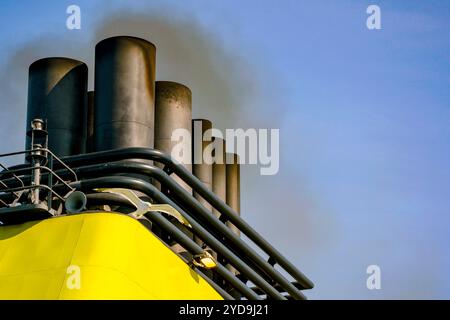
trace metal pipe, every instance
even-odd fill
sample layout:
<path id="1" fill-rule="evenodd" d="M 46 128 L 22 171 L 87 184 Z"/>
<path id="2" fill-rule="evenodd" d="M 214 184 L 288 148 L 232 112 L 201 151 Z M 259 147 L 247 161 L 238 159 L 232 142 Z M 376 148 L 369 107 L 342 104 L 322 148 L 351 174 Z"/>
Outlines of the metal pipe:
<path id="1" fill-rule="evenodd" d="M 154 200 L 160 203 L 165 203 L 171 205 L 187 219 L 196 233 L 201 236 L 204 241 L 215 250 L 219 251 L 234 265 L 241 270 L 242 273 L 274 299 L 284 300 L 285 298 L 258 274 L 254 271 L 218 240 L 194 220 L 190 216 L 190 215 L 178 206 L 154 186 L 147 182 L 140 179 L 120 176 L 104 177 L 95 179 L 85 180 L 73 183 L 72 186 L 83 191 L 87 191 L 96 188 L 112 187 L 123 188 L 131 188 L 134 190 L 142 192 Z M 175 183 L 174 184 L 183 192 L 187 192 Z M 152 167 L 145 164 L 135 163 L 137 165 Z M 161 170 L 154 167 L 154 170 Z M 129 165 L 134 165 L 134 162 Z M 303 297 L 300 292 L 301 297 Z"/>
<path id="2" fill-rule="evenodd" d="M 210 142 L 207 141 L 208 137 L 211 141 L 212 138 L 211 133 L 212 125 L 211 121 L 204 119 L 193 119 L 192 122 L 193 137 L 192 142 L 192 146 L 193 150 L 192 155 L 193 158 L 192 173 L 202 182 L 206 189 L 212 190 L 212 164 L 205 163 L 203 155 L 205 150 Z M 197 199 L 202 203 L 202 205 L 210 211 L 212 211 L 212 206 L 206 201 L 197 193 L 194 191 L 193 195 Z M 209 132 L 209 138 L 208 136 L 207 132 Z"/>
<path id="3" fill-rule="evenodd" d="M 167 233 L 171 234 L 175 241 L 181 244 L 182 247 L 186 249 L 191 253 L 195 255 L 203 253 L 203 249 L 191 239 L 162 216 L 157 214 L 145 214 L 146 218 L 158 225 L 162 229 Z M 218 262 L 216 269 L 217 273 L 227 281 L 231 284 L 248 299 L 258 300 L 261 298 L 255 294 L 253 290 L 251 290 L 222 265 Z M 226 298 L 231 299 L 233 298 L 227 294 Z M 209 279 L 209 278 L 205 276 L 205 279 Z"/>
<path id="4" fill-rule="evenodd" d="M 223 215 L 233 223 L 237 227 L 252 241 L 271 257 L 272 260 L 283 268 L 305 289 L 310 289 L 314 287 L 314 284 L 276 249 L 261 236 L 232 209 L 222 200 L 204 186 L 200 180 L 187 171 L 184 167 L 173 162 L 171 157 L 159 151 L 146 148 L 128 148 L 124 149 L 120 149 L 73 156 L 62 159 L 67 165 L 75 166 L 91 164 L 98 164 L 129 159 L 132 158 L 137 158 L 156 161 L 164 164 L 172 173 L 180 177 Z M 14 168 L 25 167 L 21 165 Z"/>
<path id="5" fill-rule="evenodd" d="M 155 60 L 156 50 L 153 44 L 145 40 L 133 37 L 121 36 L 105 39 L 97 44 L 95 50 L 95 82 L 94 147 L 96 151 L 127 147 L 154 147 L 154 112 L 155 90 Z"/>
<path id="6" fill-rule="evenodd" d="M 51 156 L 48 159 L 48 166 L 50 174 L 48 175 L 47 184 L 50 189 L 54 188 L 53 187 L 53 178 L 54 174 L 53 169 L 53 156 L 49 155 Z M 51 212 L 53 204 L 53 195 L 50 193 L 48 193 L 47 200 L 47 205 L 49 212 Z M 58 176 L 57 179 L 59 178 Z"/>
<path id="7" fill-rule="evenodd" d="M 204 185 L 208 190 L 212 190 L 212 164 L 209 164 L 204 161 L 204 152 L 210 142 L 207 141 L 207 138 L 212 139 L 211 133 L 212 125 L 211 121 L 204 119 L 192 119 L 192 126 L 193 133 L 192 138 L 192 172 Z M 212 212 L 212 205 L 209 203 L 194 191 L 193 195 L 208 211 Z M 194 238 L 198 244 L 202 245 L 201 240 Z M 211 252 L 215 257 L 216 253 Z"/>
<path id="8" fill-rule="evenodd" d="M 175 196 L 180 197 L 188 207 L 189 217 L 192 212 L 194 218 L 203 218 L 211 224 L 209 230 L 217 230 L 220 235 L 224 235 L 226 239 L 231 241 L 231 245 L 243 251 L 243 256 L 250 259 L 249 263 L 272 277 L 284 287 L 294 297 L 298 299 L 305 299 L 304 295 L 280 274 L 268 263 L 265 261 L 238 237 L 214 217 L 210 215 L 206 209 L 197 201 L 193 198 L 161 169 L 141 163 L 110 163 L 94 166 L 76 168 L 78 175 L 84 175 L 89 176 L 122 173 L 137 173 L 141 176 L 146 175 L 153 177 L 171 190 Z M 207 232 L 204 228 L 195 221 L 188 220 L 195 230 L 205 230 L 200 232 Z M 169 199 L 167 203 L 174 205 L 177 210 L 182 210 Z M 216 250 L 225 256 L 229 260 L 229 256 L 223 253 L 222 248 Z M 202 237 L 215 251 L 216 247 Z M 221 236 L 218 239 L 220 244 L 222 240 Z"/>
<path id="9" fill-rule="evenodd" d="M 212 165 L 212 192 L 225 202 L 226 199 L 226 180 L 225 147 L 225 140 L 221 139 L 222 138 L 213 137 L 212 142 L 214 147 L 213 152 L 214 161 Z M 213 214 L 218 218 L 220 218 L 220 212 L 213 207 L 212 210 Z M 223 257 L 214 252 L 214 257 L 219 260 L 223 262 Z"/>
<path id="10" fill-rule="evenodd" d="M 60 200 L 64 202 L 64 198 L 62 197 L 53 190 L 46 185 L 41 184 L 39 185 L 32 185 L 28 186 L 20 187 L 5 189 L 1 189 L 1 192 L 4 193 L 13 193 L 18 191 L 29 190 L 33 190 L 38 188 L 40 189 L 44 189 L 51 193 Z M 8 197 L 3 197 L 3 194 L 0 198 L 3 202 L 4 200 L 2 199 L 8 199 Z"/>
<path id="11" fill-rule="evenodd" d="M 216 160 L 212 166 L 213 171 L 212 184 L 212 192 L 218 196 L 222 201 L 226 201 L 227 189 L 226 163 L 226 159 L 225 155 L 226 145 L 225 140 L 220 138 L 214 137 L 213 142 L 215 145 L 214 152 L 214 156 Z M 220 212 L 215 208 L 213 208 L 213 213 L 216 217 L 220 218 Z"/>
<path id="12" fill-rule="evenodd" d="M 31 147 L 32 151 L 30 155 L 31 164 L 32 168 L 33 168 L 31 172 L 32 176 L 32 185 L 40 185 L 41 173 L 40 166 L 41 168 L 41 162 L 45 162 L 47 159 L 46 155 L 39 151 L 42 146 L 37 142 L 44 142 L 44 147 L 47 147 L 47 132 L 45 129 L 45 125 L 43 119 L 34 119 L 31 123 L 31 130 L 28 131 L 28 135 L 30 135 L 31 139 Z M 31 200 L 33 204 L 40 204 L 40 192 L 39 188 L 37 188 L 32 190 L 31 195 Z"/>
<path id="13" fill-rule="evenodd" d="M 192 128 L 191 130 L 192 112 L 192 94 L 190 89 L 184 85 L 179 83 L 167 81 L 156 81 L 155 118 L 155 148 L 171 155 L 173 150 L 177 156 L 177 160 L 184 165 L 189 172 L 192 172 L 191 150 L 192 146 L 191 138 Z M 181 179 L 177 177 L 174 179 L 187 190 L 192 193 L 192 189 Z M 183 130 L 179 134 L 188 134 L 187 136 L 183 135 L 179 136 L 174 134 L 177 129 Z M 158 164 L 156 165 L 162 168 L 164 165 Z"/>
<path id="14" fill-rule="evenodd" d="M 48 147 L 56 154 L 60 156 L 67 156 L 84 153 L 85 149 L 85 134 L 87 91 L 87 66 L 82 62 L 67 58 L 47 58 L 36 61 L 30 65 L 29 70 L 27 116 L 27 129 L 32 120 L 39 118 L 47 122 L 47 130 L 49 134 L 49 143 Z M 27 136 L 26 143 L 27 149 L 31 143 L 31 137 Z"/>
<path id="15" fill-rule="evenodd" d="M 38 171 L 45 171 L 50 173 L 49 176 L 54 176 L 58 179 L 58 183 L 61 183 L 70 189 L 70 187 L 59 175 L 54 172 L 51 168 L 41 164 L 36 169 L 36 167 L 32 165 L 29 167 L 19 168 L 12 170 L 4 171 L 0 172 L 0 176 L 4 175 L 8 175 L 16 173 L 30 171 L 32 172 L 31 177 L 31 181 L 34 181 L 34 174 L 33 172 L 38 169 L 40 170 Z M 28 176 L 24 176 L 23 179 L 25 180 L 16 180 L 16 178 L 12 179 L 12 178 L 0 180 L 3 184 L 6 181 L 11 181 L 18 182 L 21 186 L 25 186 L 23 183 L 23 181 L 29 182 L 26 180 Z M 51 157 L 47 160 L 50 162 Z M 46 177 L 42 174 L 42 178 Z M 41 151 L 36 151 L 39 152 Z"/>
<path id="16" fill-rule="evenodd" d="M 33 171 L 33 180 L 32 185 L 37 186 L 41 185 L 40 184 L 41 173 L 40 166 L 40 159 L 34 156 L 32 156 L 32 166 L 34 170 Z M 38 187 L 32 190 L 32 200 L 33 204 L 39 204 L 40 202 L 40 191 Z"/>
<path id="17" fill-rule="evenodd" d="M 240 171 L 239 156 L 236 154 L 227 154 L 227 159 L 231 159 L 233 161 L 227 161 L 226 168 L 226 202 L 228 206 L 232 209 L 240 216 Z M 235 234 L 239 236 L 241 231 L 229 221 L 225 223 Z"/>
<path id="18" fill-rule="evenodd" d="M 231 208 L 240 216 L 240 169 L 239 158 L 237 154 L 226 154 L 226 160 L 233 160 L 231 161 L 227 161 L 226 166 L 226 201 L 227 205 Z M 226 221 L 226 225 L 238 236 L 240 236 L 240 230 L 234 225 L 230 221 Z M 239 273 L 233 266 L 229 265 L 227 267 L 230 271 L 234 273 Z"/>
<path id="19" fill-rule="evenodd" d="M 184 201 L 198 204 L 193 206 L 187 207 L 190 209 L 189 214 L 176 205 L 174 202 L 158 191 L 158 195 L 165 198 L 164 203 L 168 203 L 183 214 L 189 221 L 197 235 L 213 248 L 223 255 L 239 268 L 245 268 L 241 272 L 256 284 L 260 285 L 265 291 L 271 290 L 274 298 L 278 297 L 274 292 L 273 287 L 268 289 L 267 284 L 263 282 L 262 278 L 256 274 L 247 265 L 243 264 L 242 260 L 226 247 L 222 245 L 222 240 L 221 236 L 214 237 L 200 225 L 190 217 L 191 212 L 195 218 L 200 214 L 198 209 L 203 207 L 162 170 L 158 168 L 141 163 L 127 162 L 129 163 L 119 162 L 116 163 L 112 163 L 75 168 L 75 169 L 80 176 L 87 176 L 91 177 L 96 175 L 103 176 L 109 174 L 137 173 L 141 176 L 147 175 L 155 178 L 171 190 L 176 195 L 181 196 Z M 246 258 L 255 256 L 247 251 L 243 255 L 244 259 L 247 260 L 247 264 L 253 265 L 253 261 Z M 212 218 L 209 214 L 206 214 L 207 217 Z M 226 227 L 222 226 L 225 230 L 229 231 Z M 155 200 L 161 201 L 162 197 Z M 300 297 L 305 298 L 300 292 Z M 253 272 L 249 276 L 248 272 Z M 215 241 L 213 244 L 209 241 Z M 140 188 L 136 190 L 142 191 Z M 268 291 L 269 296 L 271 293 Z M 247 246 L 247 250 L 250 250 Z"/>
<path id="20" fill-rule="evenodd" d="M 212 287 L 225 299 L 223 300 L 237 300 L 227 292 L 209 277 L 205 274 L 205 270 L 197 269 L 197 273 Z M 218 265 L 217 268 L 223 268 L 223 266 Z M 240 292 L 242 290 L 236 289 Z M 234 275 L 228 275 L 231 277 Z M 248 287 L 246 286 L 244 285 L 244 287 Z M 248 298 L 251 299 L 253 298 Z"/>

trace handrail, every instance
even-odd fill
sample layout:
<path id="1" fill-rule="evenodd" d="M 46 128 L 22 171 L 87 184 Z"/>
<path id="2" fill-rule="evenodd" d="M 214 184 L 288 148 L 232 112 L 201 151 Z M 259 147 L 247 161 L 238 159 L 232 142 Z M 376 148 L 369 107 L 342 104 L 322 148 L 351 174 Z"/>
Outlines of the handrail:
<path id="1" fill-rule="evenodd" d="M 0 176 L 15 173 L 26 171 L 43 170 L 48 172 L 57 178 L 59 182 L 63 183 L 65 186 L 72 190 L 73 188 L 53 170 L 46 166 L 39 166 L 38 168 L 34 167 L 27 167 L 14 169 L 0 172 Z M 0 181 L 4 181 L 5 180 L 0 180 Z M 21 180 L 22 182 L 23 184 L 23 180 Z"/>
<path id="2" fill-rule="evenodd" d="M 50 154 L 53 158 L 54 159 L 56 159 L 58 163 L 73 174 L 75 180 L 78 180 L 76 174 L 62 159 L 55 155 L 52 151 L 47 148 L 37 147 L 37 148 L 30 150 L 26 150 L 8 153 L 0 154 L 0 158 L 5 157 L 23 154 L 34 153 L 40 151 L 46 152 Z M 19 165 L 13 166 L 9 168 L 4 168 L 6 167 L 2 166 L 4 170 L 0 171 L 0 174 L 7 173 L 7 171 L 26 168 L 27 164 L 21 164 Z"/>
<path id="3" fill-rule="evenodd" d="M 20 182 L 22 186 L 26 186 L 23 183 L 23 182 L 17 175 L 13 174 L 12 174 L 15 179 Z M 4 166 L 4 165 L 0 163 L 0 166 L 2 169 L 7 171 L 8 169 L 8 168 Z M 0 172 L 1 175 L 4 171 L 1 171 L 3 172 Z"/>
<path id="4" fill-rule="evenodd" d="M 16 191 L 33 190 L 39 191 L 39 189 L 45 189 L 48 191 L 47 196 L 47 207 L 50 212 L 52 208 L 52 194 L 64 202 L 64 197 L 53 191 L 53 176 L 57 179 L 57 184 L 62 182 L 71 192 L 73 190 L 66 181 L 59 176 L 53 169 L 53 164 L 54 160 L 67 171 L 72 174 L 75 181 L 79 180 L 76 173 L 48 148 L 36 147 L 31 150 L 26 150 L 15 152 L 0 154 L 0 158 L 23 154 L 28 154 L 33 155 L 41 152 L 46 154 L 45 156 L 41 156 L 42 163 L 38 165 L 31 165 L 25 164 L 9 168 L 6 167 L 0 163 L 0 167 L 3 169 L 0 173 L 0 177 L 6 175 L 11 175 L 14 179 L 20 183 L 21 187 L 19 188 L 13 188 L 4 183 L 8 179 L 0 179 L 0 183 L 4 188 L 0 190 L 3 194 L 8 193 L 14 193 L 15 199 L 11 202 L 15 203 L 21 199 L 23 193 L 16 193 Z M 32 173 L 36 171 L 39 178 L 33 182 L 30 181 L 30 186 L 26 186 L 23 181 L 15 174 L 18 173 L 28 172 L 28 171 Z M 42 185 L 39 181 L 41 176 L 41 171 L 47 171 L 49 176 L 48 185 Z M 39 202 L 39 192 L 34 195 Z M 2 198 L 1 204 L 5 204 Z M 7 203 L 6 206 L 10 206 Z"/>
<path id="5" fill-rule="evenodd" d="M 42 189 L 40 188 L 45 189 L 51 193 L 62 201 L 64 201 L 64 198 L 58 194 L 51 188 L 46 185 L 38 184 L 40 185 L 34 185 L 21 187 L 4 189 L 0 189 L 0 192 L 4 192 L 6 193 L 10 192 L 12 193 L 18 191 L 27 190 Z"/>

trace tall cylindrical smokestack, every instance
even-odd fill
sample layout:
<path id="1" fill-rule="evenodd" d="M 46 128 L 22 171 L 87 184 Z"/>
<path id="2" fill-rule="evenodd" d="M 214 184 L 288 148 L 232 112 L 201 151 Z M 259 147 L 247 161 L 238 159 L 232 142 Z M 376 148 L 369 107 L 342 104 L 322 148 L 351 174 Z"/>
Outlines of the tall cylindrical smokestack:
<path id="1" fill-rule="evenodd" d="M 240 215 L 240 169 L 239 158 L 237 154 L 227 154 L 227 160 L 233 160 L 231 161 L 227 161 L 226 168 L 226 203 L 236 212 Z M 239 231 L 233 224 L 227 222 L 227 224 L 237 235 L 241 235 Z"/>
<path id="2" fill-rule="evenodd" d="M 85 132 L 86 128 L 87 80 L 87 76 L 88 72 L 87 67 L 83 62 L 67 58 L 52 57 L 39 60 L 34 62 L 29 69 L 29 83 L 28 90 L 27 119 L 26 128 L 29 129 L 32 120 L 38 118 L 47 121 L 47 126 L 49 141 L 49 149 L 59 156 L 68 156 L 83 153 L 85 150 L 86 136 Z M 26 143 L 26 149 L 30 147 L 31 139 L 27 136 Z"/>
<path id="3" fill-rule="evenodd" d="M 94 94 L 93 90 L 88 92 L 87 101 L 87 126 L 86 131 L 87 129 L 86 144 L 86 152 L 90 153 L 94 151 L 94 110 Z"/>
<path id="4" fill-rule="evenodd" d="M 192 154 L 193 158 L 192 173 L 201 181 L 202 181 L 209 190 L 212 190 L 212 164 L 205 163 L 203 157 L 203 153 L 206 148 L 212 141 L 205 141 L 208 139 L 203 139 L 206 131 L 212 129 L 212 125 L 211 121 L 203 119 L 194 119 L 192 122 L 192 128 L 194 133 L 192 142 L 193 150 Z M 212 206 L 207 202 L 199 195 L 194 192 L 194 196 L 204 207 L 210 211 L 212 211 Z"/>
<path id="5" fill-rule="evenodd" d="M 226 201 L 227 205 L 231 207 L 234 211 L 240 215 L 240 169 L 239 158 L 237 154 L 227 154 L 226 175 Z M 226 224 L 236 235 L 240 236 L 240 231 L 230 222 L 226 222 Z M 238 272 L 233 266 L 229 265 L 226 267 L 232 272 L 237 274 Z"/>
<path id="6" fill-rule="evenodd" d="M 212 184 L 212 191 L 222 200 L 226 203 L 226 158 L 225 154 L 226 148 L 225 140 L 215 137 L 213 139 L 215 147 L 214 152 L 214 156 L 216 160 L 212 166 L 213 171 Z M 213 212 L 217 218 L 220 216 L 220 212 L 213 208 Z"/>
<path id="7" fill-rule="evenodd" d="M 96 151 L 128 147 L 148 147 L 153 148 L 154 144 L 155 59 L 156 50 L 153 44 L 145 40 L 133 37 L 121 36 L 106 39 L 98 43 L 96 47 L 95 66 L 95 98 L 94 127 L 94 147 Z"/>
<path id="8" fill-rule="evenodd" d="M 192 173 L 191 149 L 192 117 L 192 97 L 191 90 L 182 84 L 168 81 L 156 81 L 155 120 L 155 148 L 170 155 L 175 146 L 176 154 L 181 157 L 177 159 L 188 169 Z M 183 129 L 187 135 L 173 137 L 181 140 L 172 141 L 172 133 L 178 129 Z M 175 180 L 187 190 L 191 193 L 191 188 L 175 175 Z"/>

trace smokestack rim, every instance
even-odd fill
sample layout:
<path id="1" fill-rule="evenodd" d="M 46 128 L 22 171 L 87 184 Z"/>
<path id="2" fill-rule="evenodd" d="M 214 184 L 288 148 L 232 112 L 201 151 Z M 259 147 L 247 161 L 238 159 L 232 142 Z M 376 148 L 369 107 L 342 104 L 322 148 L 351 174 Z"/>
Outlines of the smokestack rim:
<path id="1" fill-rule="evenodd" d="M 181 87 L 185 89 L 192 95 L 192 90 L 186 85 L 182 83 L 174 81 L 162 80 L 158 80 L 156 81 L 155 82 L 155 86 L 159 83 L 163 84 L 167 84 L 176 86 Z"/>
<path id="2" fill-rule="evenodd" d="M 118 36 L 113 36 L 105 38 L 97 42 L 96 46 L 95 44 L 95 49 L 101 45 L 102 45 L 109 42 L 120 40 L 126 40 L 135 41 L 137 40 L 143 42 L 148 45 L 152 47 L 156 52 L 156 45 L 151 42 L 150 41 L 143 38 L 138 37 L 134 36 L 124 35 L 116 35 Z"/>
<path id="3" fill-rule="evenodd" d="M 87 70 L 88 68 L 87 64 L 84 62 L 80 60 L 78 60 L 74 58 L 59 56 L 53 56 L 51 57 L 46 57 L 36 60 L 29 65 L 29 70 L 39 67 L 44 66 L 46 63 L 51 62 L 60 62 L 73 63 L 74 66 L 81 66 Z"/>
<path id="4" fill-rule="evenodd" d="M 204 118 L 194 118 L 193 117 L 192 122 L 201 122 L 207 124 L 208 128 L 210 125 L 212 128 L 212 121 L 208 119 Z"/>

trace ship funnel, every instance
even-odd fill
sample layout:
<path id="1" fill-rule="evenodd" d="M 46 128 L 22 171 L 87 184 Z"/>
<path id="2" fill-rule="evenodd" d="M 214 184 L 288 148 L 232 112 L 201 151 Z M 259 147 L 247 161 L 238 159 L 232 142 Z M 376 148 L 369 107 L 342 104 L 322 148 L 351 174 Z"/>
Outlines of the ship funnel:
<path id="1" fill-rule="evenodd" d="M 94 95 L 95 95 L 93 91 L 89 91 L 87 95 L 87 125 L 86 148 L 86 152 L 90 153 L 94 151 L 94 99 Z"/>
<path id="2" fill-rule="evenodd" d="M 155 90 L 155 62 L 156 50 L 153 44 L 143 39 L 125 36 L 119 36 L 106 39 L 98 43 L 95 50 L 95 74 L 94 123 L 94 150 L 98 151 L 128 147 L 154 147 L 154 112 Z"/>
<path id="3" fill-rule="evenodd" d="M 53 57 L 38 60 L 31 64 L 29 68 L 28 96 L 27 109 L 27 128 L 34 119 L 42 119 L 46 122 L 47 126 L 49 141 L 48 146 L 57 156 L 67 156 L 84 153 L 85 149 L 85 144 L 87 89 L 87 78 L 88 70 L 86 65 L 82 62 L 73 59 Z M 31 137 L 27 136 L 26 141 L 26 149 L 30 148 Z"/>
<path id="4" fill-rule="evenodd" d="M 226 156 L 225 157 L 226 147 L 225 140 L 220 138 L 214 137 L 214 156 L 216 160 L 213 164 L 212 190 L 222 201 L 226 202 Z M 216 217 L 219 217 L 220 215 L 219 211 L 213 208 L 213 212 Z"/>
<path id="5" fill-rule="evenodd" d="M 233 161 L 227 161 L 226 168 L 226 202 L 236 213 L 240 214 L 240 171 L 239 156 L 236 154 L 227 154 L 227 160 L 229 159 Z M 235 234 L 240 235 L 240 231 L 235 226 L 228 222 L 227 221 L 227 225 L 232 229 Z"/>
<path id="6" fill-rule="evenodd" d="M 155 148 L 170 155 L 174 151 L 178 159 L 186 168 L 190 172 L 192 172 L 191 157 L 191 145 L 192 97 L 191 90 L 182 84 L 168 81 L 156 81 L 156 88 L 155 117 Z M 174 180 L 188 191 L 191 192 L 191 188 L 179 178 L 175 175 Z M 183 133 L 189 133 L 184 136 Z"/>
<path id="7" fill-rule="evenodd" d="M 192 128 L 194 133 L 192 143 L 193 151 L 192 155 L 193 159 L 192 173 L 210 190 L 212 190 L 212 182 L 213 176 L 212 165 L 205 162 L 203 158 L 204 151 L 211 142 L 212 136 L 206 137 L 205 132 L 211 134 L 212 126 L 211 121 L 204 119 L 194 119 L 192 122 Z M 199 195 L 194 192 L 194 196 L 204 207 L 210 211 L 212 211 L 212 206 Z"/>

